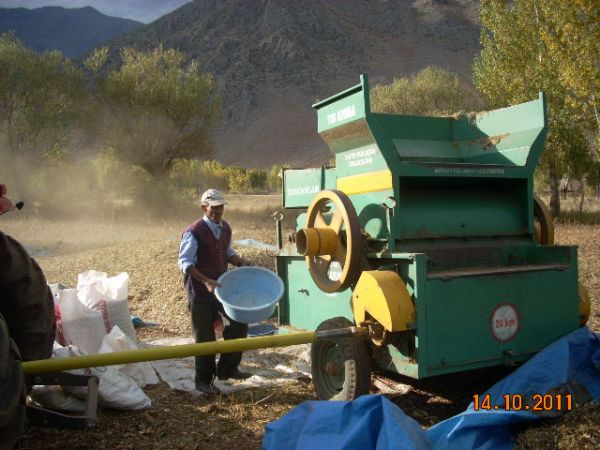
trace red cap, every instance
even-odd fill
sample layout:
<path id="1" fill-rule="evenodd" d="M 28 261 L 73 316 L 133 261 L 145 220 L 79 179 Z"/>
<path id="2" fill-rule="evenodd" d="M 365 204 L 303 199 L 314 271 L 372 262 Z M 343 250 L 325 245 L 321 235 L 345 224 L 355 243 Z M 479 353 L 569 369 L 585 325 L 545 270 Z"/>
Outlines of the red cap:
<path id="1" fill-rule="evenodd" d="M 6 185 L 2 184 L 0 184 L 0 214 L 1 214 L 13 208 L 12 202 L 7 198 L 3 196 L 6 195 L 7 188 L 6 190 Z"/>

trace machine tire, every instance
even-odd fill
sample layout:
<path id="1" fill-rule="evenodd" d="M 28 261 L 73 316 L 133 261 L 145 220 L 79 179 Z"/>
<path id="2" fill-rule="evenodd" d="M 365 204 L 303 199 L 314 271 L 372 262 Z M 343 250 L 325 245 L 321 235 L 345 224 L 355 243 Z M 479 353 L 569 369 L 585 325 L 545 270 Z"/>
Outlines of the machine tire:
<path id="1" fill-rule="evenodd" d="M 8 326 L 0 313 L 0 448 L 13 448 L 17 443 L 23 431 L 25 420 L 25 403 L 26 389 L 19 359 L 20 357 L 16 344 L 10 338 L 8 334 Z"/>
<path id="2" fill-rule="evenodd" d="M 55 338 L 55 319 L 53 298 L 43 273 L 39 266 L 16 240 L 0 231 L 0 312 L 4 317 L 8 326 L 8 334 L 16 343 L 23 361 L 45 359 L 51 356 L 53 343 Z"/>
<path id="3" fill-rule="evenodd" d="M 351 337 L 332 340 L 319 340 L 311 346 L 311 370 L 314 388 L 318 397 L 323 400 L 350 400 L 369 393 L 371 382 L 371 363 L 367 341 Z M 349 320 L 343 317 L 336 317 L 323 322 L 318 326 L 317 331 L 329 330 L 348 327 L 353 325 Z"/>
<path id="4" fill-rule="evenodd" d="M 53 297 L 41 269 L 22 246 L 14 239 L 0 232 L 0 448 L 13 448 L 17 443 L 24 429 L 26 409 L 25 403 L 28 385 L 21 368 L 21 361 L 45 359 L 51 356 L 55 333 L 55 321 Z"/>

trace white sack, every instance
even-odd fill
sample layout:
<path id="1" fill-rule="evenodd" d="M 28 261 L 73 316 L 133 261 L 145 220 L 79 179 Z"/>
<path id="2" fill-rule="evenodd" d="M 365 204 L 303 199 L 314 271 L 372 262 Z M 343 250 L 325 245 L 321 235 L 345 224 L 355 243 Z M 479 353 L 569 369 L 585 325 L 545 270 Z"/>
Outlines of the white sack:
<path id="1" fill-rule="evenodd" d="M 148 384 L 157 384 L 159 380 L 152 366 L 147 362 L 118 365 L 113 366 L 136 381 L 142 388 Z M 103 341 L 98 353 L 107 353 L 121 351 L 135 350 L 139 348 L 119 327 L 115 325 L 109 334 L 104 337 Z"/>
<path id="2" fill-rule="evenodd" d="M 29 395 L 34 401 L 35 401 L 45 408 L 71 412 L 85 412 L 85 402 L 81 399 L 67 393 L 63 390 L 61 386 L 53 385 L 34 385 Z"/>
<path id="3" fill-rule="evenodd" d="M 99 401 L 99 407 L 122 410 L 137 410 L 147 408 L 151 406 L 151 400 L 137 384 L 133 379 L 111 366 L 106 367 L 98 367 L 86 369 L 75 369 L 66 372 L 75 374 L 94 375 L 98 377 L 99 381 L 98 391 Z M 53 357 L 67 357 L 84 355 L 85 353 L 74 346 L 55 348 Z M 77 397 L 85 399 L 87 392 L 87 387 L 75 386 L 62 386 L 65 391 L 72 394 Z"/>
<path id="4" fill-rule="evenodd" d="M 61 325 L 65 343 L 69 345 L 74 344 L 87 353 L 96 353 L 100 347 L 103 339 L 106 334 L 103 317 L 101 313 L 84 305 L 79 299 L 77 289 L 65 289 L 58 291 L 58 303 L 61 316 Z"/>
<path id="5" fill-rule="evenodd" d="M 106 273 L 93 270 L 79 274 L 77 287 L 78 291 L 78 297 L 83 304 L 101 313 L 104 320 L 105 330 L 105 334 L 109 332 L 116 324 L 133 342 L 137 342 L 135 330 L 132 323 L 128 305 L 128 288 L 129 278 L 128 274 L 124 272 L 114 277 L 108 277 Z"/>

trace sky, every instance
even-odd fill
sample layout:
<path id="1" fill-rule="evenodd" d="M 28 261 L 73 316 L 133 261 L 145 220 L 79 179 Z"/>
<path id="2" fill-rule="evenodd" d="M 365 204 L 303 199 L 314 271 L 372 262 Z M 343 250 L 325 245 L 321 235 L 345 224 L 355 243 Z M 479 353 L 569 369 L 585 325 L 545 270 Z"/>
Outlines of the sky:
<path id="1" fill-rule="evenodd" d="M 119 17 L 131 19 L 146 23 L 153 21 L 163 15 L 168 13 L 186 3 L 192 0 L 0 0 L 0 8 L 11 8 L 22 7 L 30 9 L 39 8 L 45 6 L 59 6 L 67 8 L 78 8 L 90 6 L 102 13 L 109 16 Z"/>

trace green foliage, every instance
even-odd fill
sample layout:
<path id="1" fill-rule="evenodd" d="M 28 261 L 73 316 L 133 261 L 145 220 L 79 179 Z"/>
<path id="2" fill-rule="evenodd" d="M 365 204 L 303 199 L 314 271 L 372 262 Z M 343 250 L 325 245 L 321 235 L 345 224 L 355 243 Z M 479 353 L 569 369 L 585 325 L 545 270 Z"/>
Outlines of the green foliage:
<path id="1" fill-rule="evenodd" d="M 220 122 L 220 100 L 216 93 L 216 83 L 211 74 L 202 72 L 196 60 L 186 64 L 185 55 L 177 50 L 159 48 L 146 52 L 128 48 L 121 51 L 122 65 L 118 70 L 111 71 L 100 85 L 103 103 L 99 111 L 102 123 L 98 136 L 105 139 L 106 146 L 110 148 L 124 161 L 141 167 L 154 176 L 166 175 L 173 161 L 179 158 L 188 158 L 210 155 L 212 151 L 212 130 Z M 89 70 L 96 70 L 106 57 L 100 51 L 87 61 Z"/>
<path id="2" fill-rule="evenodd" d="M 102 47 L 94 50 L 90 56 L 84 61 L 84 65 L 90 72 L 94 74 L 98 74 L 105 65 L 107 61 L 108 57 L 108 47 Z"/>
<path id="3" fill-rule="evenodd" d="M 151 177 L 139 167 L 122 163 L 112 151 L 104 151 L 88 162 L 93 171 L 94 178 L 100 191 L 104 197 L 113 200 L 129 199 L 138 197 L 140 192 L 145 190 L 144 186 L 151 183 Z"/>
<path id="4" fill-rule="evenodd" d="M 267 178 L 266 182 L 268 191 L 272 193 L 280 193 L 282 190 L 282 181 L 283 183 L 282 174 L 282 166 L 273 165 L 270 170 L 267 174 Z"/>
<path id="5" fill-rule="evenodd" d="M 371 99 L 372 111 L 377 112 L 416 115 L 434 115 L 438 116 L 449 115 L 461 111 L 478 110 L 482 106 L 482 102 L 473 89 L 460 82 L 457 75 L 431 65 L 414 76 L 409 78 L 405 77 L 395 79 L 390 85 L 378 86 L 371 89 Z"/>
<path id="6" fill-rule="evenodd" d="M 76 128 L 76 124 L 84 94 L 82 73 L 58 52 L 37 53 L 27 49 L 11 34 L 2 34 L 0 38 L 0 127 L 6 136 L 8 152 L 13 156 L 26 159 L 29 163 L 42 163 L 48 159 L 60 159 L 66 151 Z"/>
<path id="7" fill-rule="evenodd" d="M 537 97 L 539 91 L 544 91 L 547 97 L 549 130 L 545 151 L 540 161 L 538 169 L 554 188 L 552 194 L 553 212 L 557 215 L 560 209 L 557 187 L 557 180 L 565 173 L 578 178 L 586 172 L 596 155 L 590 147 L 586 134 L 592 133 L 598 136 L 598 99 L 594 96 L 600 88 L 600 72 L 597 67 L 600 56 L 600 28 L 600 9 L 596 0 L 576 0 L 572 2 L 561 0 L 516 0 L 512 2 L 501 0 L 482 0 L 480 17 L 482 25 L 481 43 L 483 47 L 473 66 L 475 83 L 492 108 L 530 100 Z"/>
<path id="8" fill-rule="evenodd" d="M 169 185 L 174 197 L 186 201 L 196 201 L 200 192 L 210 188 L 215 188 L 227 192 L 243 194 L 260 193 L 279 193 L 281 189 L 281 181 L 279 174 L 281 168 L 274 165 L 269 172 L 256 169 L 246 169 L 230 166 L 226 166 L 215 160 L 200 161 L 195 159 L 175 159 L 169 171 Z"/>

